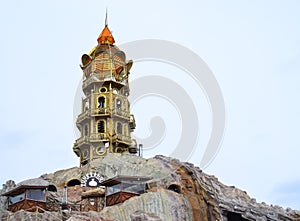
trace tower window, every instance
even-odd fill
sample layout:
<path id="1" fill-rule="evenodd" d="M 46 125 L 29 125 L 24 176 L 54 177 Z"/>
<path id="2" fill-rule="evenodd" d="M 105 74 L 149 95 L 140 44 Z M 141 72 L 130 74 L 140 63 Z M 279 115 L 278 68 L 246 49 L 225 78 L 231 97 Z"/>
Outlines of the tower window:
<path id="1" fill-rule="evenodd" d="M 100 90 L 100 92 L 104 93 L 108 91 L 107 90 L 105 87 L 102 87 Z"/>
<path id="2" fill-rule="evenodd" d="M 84 150 L 82 154 L 83 159 L 84 158 L 87 158 L 89 154 L 89 151 L 88 150 Z"/>
<path id="3" fill-rule="evenodd" d="M 118 110 L 121 110 L 122 104 L 120 99 L 117 99 L 116 102 L 116 106 Z"/>
<path id="4" fill-rule="evenodd" d="M 122 125 L 119 121 L 117 124 L 117 132 L 118 134 L 122 134 Z"/>
<path id="5" fill-rule="evenodd" d="M 88 136 L 89 132 L 89 130 L 88 125 L 85 125 L 84 130 L 84 136 Z"/>
<path id="6" fill-rule="evenodd" d="M 98 122 L 98 126 L 97 124 L 98 128 L 98 133 L 104 133 L 105 131 L 105 122 L 101 120 L 99 121 Z"/>
<path id="7" fill-rule="evenodd" d="M 102 96 L 98 98 L 98 108 L 104 108 L 105 106 L 105 97 L 102 97 Z"/>
<path id="8" fill-rule="evenodd" d="M 84 111 L 87 111 L 89 108 L 89 101 L 87 101 L 89 100 L 85 101 L 84 106 Z"/>
<path id="9" fill-rule="evenodd" d="M 124 124 L 123 130 L 124 134 L 124 135 L 128 136 L 128 124 Z"/>

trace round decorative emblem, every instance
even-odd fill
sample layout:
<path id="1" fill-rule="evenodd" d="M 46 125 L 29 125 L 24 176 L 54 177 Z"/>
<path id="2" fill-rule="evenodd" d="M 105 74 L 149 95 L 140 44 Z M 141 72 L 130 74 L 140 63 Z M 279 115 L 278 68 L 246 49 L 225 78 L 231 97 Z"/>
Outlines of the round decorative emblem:
<path id="1" fill-rule="evenodd" d="M 98 155 L 102 155 L 106 152 L 105 147 L 104 147 L 101 146 L 97 148 L 97 153 Z"/>
<path id="2" fill-rule="evenodd" d="M 89 173 L 82 177 L 81 184 L 81 186 L 86 187 L 99 187 L 101 182 L 104 180 L 104 177 L 99 175 L 100 174 L 95 173 L 91 173 L 93 172 Z"/>

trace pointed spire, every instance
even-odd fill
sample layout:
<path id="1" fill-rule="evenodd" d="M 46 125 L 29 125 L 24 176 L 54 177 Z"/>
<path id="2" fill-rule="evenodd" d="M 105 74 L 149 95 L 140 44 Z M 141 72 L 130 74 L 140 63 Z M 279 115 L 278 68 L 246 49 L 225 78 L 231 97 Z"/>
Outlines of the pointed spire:
<path id="1" fill-rule="evenodd" d="M 107 14 L 107 10 L 106 8 L 105 24 L 105 26 L 98 38 L 97 40 L 99 44 L 114 44 L 115 42 L 114 38 L 113 37 L 111 32 L 108 27 Z"/>
<path id="2" fill-rule="evenodd" d="M 108 26 L 108 19 L 107 21 L 108 16 L 106 15 L 108 15 L 108 11 L 106 7 L 106 11 L 105 22 L 105 27 Z"/>

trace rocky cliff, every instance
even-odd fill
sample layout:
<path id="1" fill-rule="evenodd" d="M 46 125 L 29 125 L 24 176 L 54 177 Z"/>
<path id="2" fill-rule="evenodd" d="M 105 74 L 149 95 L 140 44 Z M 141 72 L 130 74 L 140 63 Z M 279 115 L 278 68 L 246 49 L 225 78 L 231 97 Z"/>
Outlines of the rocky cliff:
<path id="1" fill-rule="evenodd" d="M 257 202 L 248 196 L 246 192 L 231 186 L 227 186 L 218 181 L 216 177 L 205 174 L 201 169 L 189 163 L 184 163 L 177 160 L 162 156 L 157 156 L 150 159 L 145 159 L 137 156 L 124 154 L 111 154 L 103 158 L 95 160 L 89 165 L 79 168 L 75 167 L 70 169 L 62 170 L 49 174 L 42 175 L 41 178 L 55 184 L 58 190 L 57 196 L 62 196 L 63 188 L 67 184 L 77 180 L 78 181 L 89 171 L 96 172 L 105 178 L 110 178 L 117 175 L 140 176 L 148 176 L 152 178 L 147 184 L 147 189 L 146 193 L 131 198 L 123 203 L 105 208 L 99 212 L 79 212 L 75 205 L 80 204 L 81 196 L 85 189 L 77 185 L 69 185 L 68 192 L 68 201 L 75 206 L 68 211 L 46 212 L 41 214 L 29 213 L 24 211 L 20 211 L 13 213 L 6 211 L 7 205 L 6 198 L 1 196 L 1 218 L 7 220 L 17 220 L 21 217 L 25 220 L 115 220 L 123 221 L 158 220 L 202 221 L 215 221 L 258 220 L 265 221 L 269 220 L 276 221 L 300 221 L 300 212 L 295 210 L 288 209 L 284 209 L 278 206 L 270 206 Z M 15 185 L 12 181 L 9 181 L 1 191 L 3 193 Z M 61 200 L 61 197 L 56 197 L 56 201 Z M 35 219 L 36 215 L 40 218 Z"/>

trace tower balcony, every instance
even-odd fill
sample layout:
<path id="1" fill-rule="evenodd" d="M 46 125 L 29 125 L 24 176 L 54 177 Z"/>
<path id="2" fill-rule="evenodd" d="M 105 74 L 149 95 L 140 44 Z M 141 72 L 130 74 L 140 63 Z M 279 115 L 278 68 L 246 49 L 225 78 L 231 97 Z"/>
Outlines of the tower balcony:
<path id="1" fill-rule="evenodd" d="M 130 127 L 131 132 L 134 132 L 132 131 L 136 128 L 136 124 L 135 120 L 134 115 L 130 115 L 129 127 Z"/>
<path id="2" fill-rule="evenodd" d="M 98 73 L 94 72 L 87 78 L 83 80 L 82 87 L 84 91 L 89 85 L 90 85 L 97 82 L 103 82 L 110 81 L 115 82 L 124 86 L 128 83 L 127 82 L 126 80 L 117 80 L 115 76 L 112 71 L 107 71 L 109 72 L 104 72 Z"/>
<path id="3" fill-rule="evenodd" d="M 79 115 L 78 115 L 77 119 L 77 123 L 80 123 L 85 119 L 90 116 L 90 110 L 87 110 L 85 111 Z"/>
<path id="4" fill-rule="evenodd" d="M 97 142 L 105 140 L 106 142 L 109 138 L 109 137 L 108 133 L 92 133 L 90 136 L 90 142 Z"/>
<path id="5" fill-rule="evenodd" d="M 128 111 L 120 109 L 115 108 L 115 109 L 112 110 L 112 114 L 115 115 L 125 118 L 127 118 L 128 119 L 130 115 L 130 113 Z"/>
<path id="6" fill-rule="evenodd" d="M 74 149 L 76 149 L 80 146 L 86 144 L 88 144 L 92 142 L 96 142 L 107 141 L 109 139 L 109 135 L 106 133 L 93 133 L 89 136 L 85 136 L 81 137 L 75 141 L 74 145 Z"/>
<path id="7" fill-rule="evenodd" d="M 87 136 L 83 136 L 76 140 L 73 146 L 73 151 L 77 154 L 75 155 L 80 156 L 80 146 L 84 145 L 88 145 L 89 141 L 89 138 Z"/>
<path id="8" fill-rule="evenodd" d="M 112 112 L 111 111 L 107 106 L 106 108 L 102 108 L 92 109 L 90 111 L 91 116 L 97 116 L 108 115 Z"/>
<path id="9" fill-rule="evenodd" d="M 122 143 L 124 143 L 130 145 L 132 142 L 132 140 L 130 136 L 128 136 L 121 134 L 117 134 L 116 137 L 116 141 Z"/>
<path id="10" fill-rule="evenodd" d="M 97 109 L 91 109 L 87 110 L 80 114 L 77 118 L 77 123 L 80 123 L 86 119 L 92 116 L 105 116 L 110 115 L 111 111 L 109 108 L 99 108 Z"/>
<path id="11" fill-rule="evenodd" d="M 83 81 L 82 88 L 85 89 L 87 87 L 91 84 L 97 82 L 102 82 L 110 80 L 112 78 L 112 74 L 109 72 L 98 73 L 92 72 L 94 73 L 91 73 L 89 77 L 85 78 Z"/>

